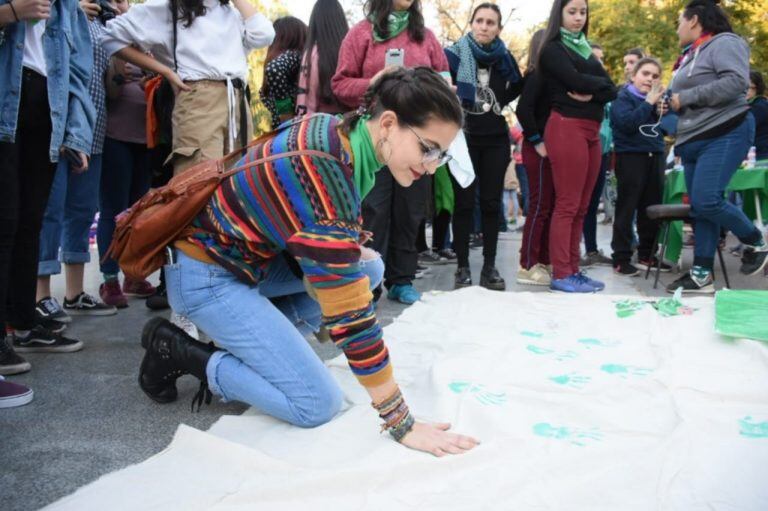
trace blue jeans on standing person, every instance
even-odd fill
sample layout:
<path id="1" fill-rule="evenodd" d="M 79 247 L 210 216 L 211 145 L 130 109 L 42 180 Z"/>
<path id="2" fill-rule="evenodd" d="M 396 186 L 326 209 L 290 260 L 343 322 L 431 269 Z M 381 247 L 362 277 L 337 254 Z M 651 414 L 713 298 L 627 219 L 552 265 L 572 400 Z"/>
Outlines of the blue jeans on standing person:
<path id="1" fill-rule="evenodd" d="M 145 194 L 149 189 L 151 181 L 151 172 L 148 153 L 146 146 L 142 144 L 123 142 L 107 137 L 104 143 L 103 170 L 99 194 L 99 206 L 100 214 L 97 229 L 97 238 L 100 260 L 102 260 L 111 243 L 115 228 L 115 218 Z M 100 263 L 100 269 L 103 274 L 115 275 L 119 273 L 119 267 L 117 262 L 110 258 Z"/>
<path id="2" fill-rule="evenodd" d="M 754 136 L 755 122 L 751 112 L 740 125 L 724 135 L 711 139 L 698 140 L 685 143 L 675 148 L 675 153 L 681 158 L 694 221 L 695 244 L 694 253 L 694 265 L 712 270 L 716 248 L 719 242 L 721 226 L 732 232 L 742 243 L 753 245 L 760 242 L 762 233 L 741 210 L 726 200 L 724 191 L 733 176 L 745 158 Z"/>
<path id="3" fill-rule="evenodd" d="M 206 371 L 210 390 L 225 401 L 235 400 L 249 404 L 267 414 L 301 427 L 313 427 L 329 421 L 340 411 L 343 396 L 338 384 L 303 336 L 319 330 L 322 318 L 320 305 L 307 294 L 301 279 L 294 275 L 282 255 L 276 256 L 268 269 L 264 280 L 255 286 L 244 283 L 222 266 L 200 262 L 176 250 L 177 262 L 164 267 L 169 302 L 174 311 L 188 318 L 213 339 L 224 350 L 215 352 L 209 360 Z M 361 271 L 369 277 L 372 290 L 383 280 L 384 262 L 378 257 L 368 261 L 361 261 Z"/>
<path id="4" fill-rule="evenodd" d="M 102 155 L 94 155 L 90 158 L 88 171 L 77 173 L 70 170 L 68 160 L 62 157 L 58 162 L 40 234 L 40 247 L 38 269 L 38 276 L 47 276 L 61 273 L 61 263 L 70 264 L 83 264 L 90 261 L 89 242 L 89 234 L 97 210 L 98 194 L 102 163 Z"/>

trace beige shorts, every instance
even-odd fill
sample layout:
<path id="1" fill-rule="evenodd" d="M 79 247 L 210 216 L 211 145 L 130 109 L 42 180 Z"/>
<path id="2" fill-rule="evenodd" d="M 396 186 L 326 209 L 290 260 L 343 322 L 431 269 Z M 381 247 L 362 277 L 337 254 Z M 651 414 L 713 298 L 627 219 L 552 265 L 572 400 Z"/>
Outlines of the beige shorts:
<path id="1" fill-rule="evenodd" d="M 204 80 L 186 83 L 192 90 L 180 92 L 176 97 L 174 110 L 172 116 L 173 133 L 172 152 L 167 161 L 173 163 L 174 176 L 193 165 L 202 161 L 219 158 L 241 147 L 241 133 L 237 133 L 233 149 L 229 147 L 229 115 L 226 82 Z M 244 90 L 235 90 L 236 101 L 235 108 L 236 126 L 240 129 L 240 102 L 244 100 Z M 251 112 L 246 100 L 247 124 L 247 140 L 251 141 L 253 130 Z"/>

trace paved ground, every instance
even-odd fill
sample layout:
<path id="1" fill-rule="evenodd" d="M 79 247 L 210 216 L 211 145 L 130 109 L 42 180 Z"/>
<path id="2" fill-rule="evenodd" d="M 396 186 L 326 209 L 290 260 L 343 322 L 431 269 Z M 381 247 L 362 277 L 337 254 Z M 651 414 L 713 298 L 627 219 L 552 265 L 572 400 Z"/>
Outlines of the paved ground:
<path id="1" fill-rule="evenodd" d="M 143 352 L 139 344 L 139 333 L 145 321 L 152 315 L 140 301 L 133 301 L 128 309 L 113 317 L 76 319 L 68 330 L 68 334 L 86 342 L 86 348 L 80 353 L 52 355 L 28 355 L 33 367 L 31 372 L 11 379 L 31 386 L 35 391 L 35 401 L 21 408 L 0 411 L 0 510 L 9 511 L 37 509 L 64 496 L 101 475 L 141 461 L 163 449 L 169 442 L 178 425 L 183 423 L 205 430 L 222 415 L 243 413 L 245 407 L 238 404 L 217 404 L 203 407 L 200 413 L 190 413 L 190 400 L 196 389 L 195 381 L 189 376 L 179 381 L 180 399 L 175 403 L 161 406 L 152 402 L 141 393 L 136 382 L 138 368 Z M 545 290 L 514 285 L 521 233 L 511 232 L 501 234 L 498 264 L 508 283 L 508 292 Z M 590 274 L 607 282 L 606 293 L 654 296 L 664 294 L 651 288 L 652 281 L 615 277 L 606 266 L 592 270 Z M 452 289 L 454 266 L 438 266 L 416 284 L 421 291 Z M 768 278 L 746 278 L 738 274 L 738 258 L 726 255 L 733 288 L 768 289 Z M 378 308 L 378 316 L 385 325 L 390 323 L 405 307 L 383 299 Z M 93 293 L 99 284 L 95 265 L 89 265 L 86 288 Z M 338 354 L 332 345 L 314 345 L 321 357 L 329 358 Z M 599 232 L 600 246 L 608 252 L 610 229 L 601 225 Z M 482 258 L 479 250 L 473 250 L 471 264 L 477 282 Z M 61 299 L 63 291 L 63 278 L 54 279 L 55 294 Z M 690 250 L 685 250 L 684 262 L 690 265 Z M 668 282 L 677 277 L 673 274 L 661 276 Z"/>

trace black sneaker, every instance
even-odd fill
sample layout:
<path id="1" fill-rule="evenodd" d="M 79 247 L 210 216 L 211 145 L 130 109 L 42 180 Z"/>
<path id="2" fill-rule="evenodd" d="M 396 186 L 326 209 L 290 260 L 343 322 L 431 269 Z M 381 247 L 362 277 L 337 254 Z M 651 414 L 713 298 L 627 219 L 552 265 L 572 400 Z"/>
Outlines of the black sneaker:
<path id="1" fill-rule="evenodd" d="M 68 338 L 54 333 L 38 324 L 24 338 L 13 333 L 13 345 L 16 351 L 23 353 L 54 353 L 75 352 L 83 349 L 83 342 Z"/>
<path id="2" fill-rule="evenodd" d="M 481 272 L 480 285 L 485 288 L 491 290 L 504 291 L 506 287 L 505 285 L 505 281 L 500 275 L 496 267 L 494 266 L 484 266 Z"/>
<path id="3" fill-rule="evenodd" d="M 629 262 L 622 262 L 614 265 L 614 273 L 624 276 L 631 277 L 637 276 L 640 273 L 637 267 L 636 267 Z"/>
<path id="4" fill-rule="evenodd" d="M 61 323 L 67 323 L 71 322 L 71 318 L 63 309 L 57 300 L 51 297 L 45 297 L 36 303 L 36 315 L 39 321 L 50 320 L 54 320 Z"/>
<path id="5" fill-rule="evenodd" d="M 714 294 L 715 290 L 711 273 L 710 272 L 702 282 L 692 276 L 690 272 L 688 272 L 672 283 L 666 286 L 666 291 L 673 294 L 678 288 L 682 288 L 682 294 Z"/>
<path id="6" fill-rule="evenodd" d="M 67 328 L 67 324 L 56 320 L 50 319 L 42 319 L 38 318 L 38 324 L 49 330 L 50 330 L 54 333 L 61 333 Z"/>
<path id="7" fill-rule="evenodd" d="M 471 234 L 470 237 L 470 248 L 473 249 L 482 248 L 483 246 L 483 238 L 481 234 Z"/>
<path id="8" fill-rule="evenodd" d="M 117 314 L 117 308 L 99 301 L 89 294 L 82 292 L 71 301 L 65 298 L 63 308 L 71 315 L 107 316 Z"/>
<path id="9" fill-rule="evenodd" d="M 472 285 L 472 281 L 470 269 L 467 267 L 459 267 L 455 273 L 455 289 L 467 287 Z"/>
<path id="10" fill-rule="evenodd" d="M 166 287 L 164 282 L 161 282 L 157 288 L 155 293 L 146 299 L 145 303 L 148 308 L 152 310 L 165 310 L 170 308 L 167 297 Z"/>
<path id="11" fill-rule="evenodd" d="M 647 270 L 649 265 L 652 271 L 655 271 L 658 263 L 658 258 L 654 256 L 653 258 L 649 259 L 639 259 L 638 262 L 637 267 L 643 270 Z M 672 271 L 672 266 L 666 262 L 662 261 L 660 267 L 660 272 L 665 273 Z"/>
<path id="12" fill-rule="evenodd" d="M 31 369 L 31 364 L 17 354 L 12 346 L 10 337 L 6 337 L 0 340 L 0 375 L 12 375 L 26 372 Z"/>
<path id="13" fill-rule="evenodd" d="M 438 253 L 431 250 L 426 250 L 428 251 L 421 252 L 418 257 L 418 263 L 426 265 L 442 265 L 447 264 L 450 262 Z"/>
<path id="14" fill-rule="evenodd" d="M 765 245 L 757 249 L 751 246 L 747 246 L 744 248 L 742 258 L 741 257 L 742 265 L 739 271 L 745 275 L 754 275 L 762 271 L 768 261 L 768 245 Z"/>
<path id="15" fill-rule="evenodd" d="M 457 255 L 452 249 L 448 248 L 439 251 L 438 254 L 442 257 L 448 260 L 449 263 L 455 263 L 457 260 Z"/>

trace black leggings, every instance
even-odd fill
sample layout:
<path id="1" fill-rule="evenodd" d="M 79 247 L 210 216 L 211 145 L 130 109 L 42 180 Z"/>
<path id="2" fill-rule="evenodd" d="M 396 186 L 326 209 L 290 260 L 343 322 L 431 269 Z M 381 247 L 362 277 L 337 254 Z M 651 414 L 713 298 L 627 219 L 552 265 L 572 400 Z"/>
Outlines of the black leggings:
<path id="1" fill-rule="evenodd" d="M 49 155 L 52 128 L 50 118 L 46 78 L 25 68 L 23 75 L 15 143 L 0 142 L 0 324 L 5 328 L 6 321 L 11 327 L 20 330 L 28 330 L 35 326 L 35 300 L 41 226 L 57 164 L 50 162 Z"/>
<path id="2" fill-rule="evenodd" d="M 479 186 L 484 265 L 495 266 L 499 227 L 499 216 L 501 208 L 504 178 L 511 156 L 509 143 L 505 142 L 502 144 L 487 146 L 468 145 L 469 151 L 476 175 L 475 180 L 466 188 L 462 189 L 455 180 L 451 177 L 454 188 L 455 206 L 453 218 L 454 248 L 457 255 L 459 267 L 469 267 L 469 237 L 472 229 L 476 187 Z"/>

